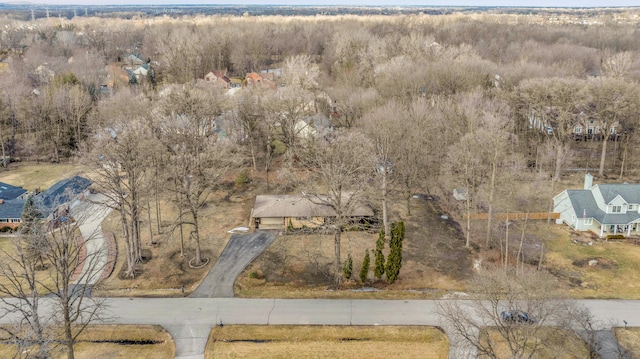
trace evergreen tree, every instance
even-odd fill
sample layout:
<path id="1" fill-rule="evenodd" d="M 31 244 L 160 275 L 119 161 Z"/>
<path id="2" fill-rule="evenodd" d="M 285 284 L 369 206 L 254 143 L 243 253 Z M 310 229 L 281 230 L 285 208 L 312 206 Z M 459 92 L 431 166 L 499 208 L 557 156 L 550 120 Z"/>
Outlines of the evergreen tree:
<path id="1" fill-rule="evenodd" d="M 379 236 L 376 242 L 375 255 L 375 259 L 374 274 L 375 278 L 380 279 L 383 275 L 385 271 L 385 259 L 383 251 L 385 243 L 385 233 L 384 227 L 379 231 Z"/>
<path id="2" fill-rule="evenodd" d="M 345 277 L 347 280 L 351 279 L 352 276 L 353 262 L 352 258 L 351 253 L 349 253 L 347 259 L 344 264 L 343 267 L 343 273 Z"/>
<path id="3" fill-rule="evenodd" d="M 390 246 L 390 253 L 387 259 L 387 263 L 385 268 L 387 279 L 391 284 L 396 281 L 398 277 L 402 262 L 402 244 L 404 237 L 404 225 L 402 221 L 397 225 L 392 225 L 391 233 Z"/>
<path id="4" fill-rule="evenodd" d="M 365 283 L 367 279 L 370 265 L 370 255 L 368 249 L 367 249 L 365 254 L 360 273 L 360 282 Z"/>

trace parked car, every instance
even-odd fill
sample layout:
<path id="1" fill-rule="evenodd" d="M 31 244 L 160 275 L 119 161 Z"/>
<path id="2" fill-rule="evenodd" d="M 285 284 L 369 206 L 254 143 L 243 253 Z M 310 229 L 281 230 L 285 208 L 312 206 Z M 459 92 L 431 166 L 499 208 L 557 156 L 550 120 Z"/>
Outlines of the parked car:
<path id="1" fill-rule="evenodd" d="M 501 318 L 503 322 L 515 324 L 535 324 L 536 319 L 528 313 L 524 311 L 518 310 L 506 310 L 501 312 Z"/>

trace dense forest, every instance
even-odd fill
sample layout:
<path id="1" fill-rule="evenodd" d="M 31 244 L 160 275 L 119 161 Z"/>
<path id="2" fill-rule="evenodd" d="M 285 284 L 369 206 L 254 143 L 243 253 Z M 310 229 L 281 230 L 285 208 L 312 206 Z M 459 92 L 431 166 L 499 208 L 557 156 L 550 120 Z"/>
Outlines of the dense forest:
<path id="1" fill-rule="evenodd" d="M 624 181 L 638 176 L 640 91 L 640 25 L 638 9 L 596 13 L 570 10 L 553 14 L 452 13 L 447 15 L 341 16 L 224 16 L 105 18 L 89 17 L 1 20 L 0 130 L 1 166 L 10 167 L 17 160 L 57 161 L 78 160 L 96 169 L 95 181 L 113 194 L 135 249 L 142 204 L 160 188 L 168 188 L 195 229 L 193 236 L 198 242 L 198 210 L 204 206 L 210 190 L 240 171 L 239 181 L 264 180 L 271 191 L 310 190 L 313 182 L 300 173 L 309 172 L 323 185 L 316 192 L 334 193 L 328 204 L 340 214 L 350 204 L 341 202 L 341 192 L 374 186 L 383 224 L 388 228 L 387 195 L 394 193 L 409 202 L 415 193 L 450 193 L 453 188 L 467 189 L 462 212 L 483 211 L 490 213 L 485 243 L 490 246 L 491 214 L 498 209 L 528 211 L 532 205 L 546 206 L 564 172 L 576 169 Z M 518 203 L 500 204 L 506 193 Z M 518 183 L 538 183 L 526 191 Z M 131 251 L 130 265 L 136 261 L 136 250 Z"/>

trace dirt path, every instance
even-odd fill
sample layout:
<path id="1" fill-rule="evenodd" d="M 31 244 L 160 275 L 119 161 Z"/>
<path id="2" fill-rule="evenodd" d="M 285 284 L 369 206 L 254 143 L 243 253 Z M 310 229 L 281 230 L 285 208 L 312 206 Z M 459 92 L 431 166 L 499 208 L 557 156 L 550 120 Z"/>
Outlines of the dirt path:
<path id="1" fill-rule="evenodd" d="M 234 234 L 231 238 L 215 264 L 200 285 L 188 296 L 194 298 L 215 298 L 234 297 L 233 286 L 237 276 L 243 271 L 246 266 L 269 246 L 275 239 L 277 235 L 275 231 L 257 231 L 250 234 Z"/>

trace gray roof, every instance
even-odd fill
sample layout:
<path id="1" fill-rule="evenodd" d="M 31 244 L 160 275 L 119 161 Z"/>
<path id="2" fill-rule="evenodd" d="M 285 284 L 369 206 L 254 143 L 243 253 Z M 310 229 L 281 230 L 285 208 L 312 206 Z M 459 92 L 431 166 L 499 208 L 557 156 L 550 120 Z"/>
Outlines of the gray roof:
<path id="1" fill-rule="evenodd" d="M 300 217 L 333 217 L 336 215 L 334 210 L 329 206 L 314 202 L 306 197 L 299 195 L 257 195 L 253 210 L 253 218 L 260 218 Z M 373 212 L 371 208 L 363 205 L 358 205 L 353 210 L 350 216 L 358 217 L 363 216 L 373 216 Z M 319 196 L 319 199 L 322 200 L 327 197 Z"/>
<path id="2" fill-rule="evenodd" d="M 24 189 L 24 188 L 0 182 L 0 199 L 7 200 L 12 200 L 18 198 L 23 195 L 28 191 Z"/>
<path id="3" fill-rule="evenodd" d="M 61 205 L 71 201 L 80 194 L 89 188 L 91 184 L 90 180 L 86 178 L 78 176 L 74 176 L 74 177 L 62 180 L 54 184 L 53 186 L 34 197 L 35 202 L 41 209 L 46 217 L 56 208 Z"/>
<path id="4" fill-rule="evenodd" d="M 318 130 L 326 129 L 332 127 L 332 125 L 330 119 L 322 113 L 317 113 L 315 114 L 302 119 L 304 120 L 303 121 L 309 125 L 311 125 Z"/>
<path id="5" fill-rule="evenodd" d="M 640 184 L 598 184 L 597 186 L 600 190 L 604 199 L 607 204 L 611 202 L 615 198 L 619 195 L 628 203 L 640 204 Z"/>
<path id="6" fill-rule="evenodd" d="M 591 190 L 567 190 L 567 193 L 577 217 L 593 218 L 601 224 L 608 225 L 626 225 L 640 219 L 640 213 L 636 212 L 628 213 L 607 213 L 601 210 L 597 205 Z M 606 195 L 603 192 L 603 196 L 609 196 L 610 198 L 605 197 L 605 201 L 608 203 L 618 195 L 611 192 Z M 630 201 L 625 198 L 628 203 L 639 203 L 640 201 Z"/>
<path id="7" fill-rule="evenodd" d="M 7 200 L 0 204 L 0 219 L 12 219 L 21 218 L 25 204 L 25 200 L 21 199 L 14 199 L 12 200 Z"/>

